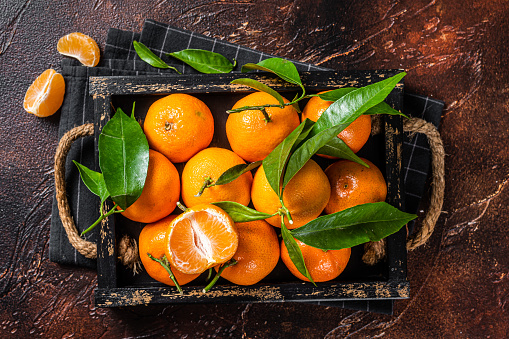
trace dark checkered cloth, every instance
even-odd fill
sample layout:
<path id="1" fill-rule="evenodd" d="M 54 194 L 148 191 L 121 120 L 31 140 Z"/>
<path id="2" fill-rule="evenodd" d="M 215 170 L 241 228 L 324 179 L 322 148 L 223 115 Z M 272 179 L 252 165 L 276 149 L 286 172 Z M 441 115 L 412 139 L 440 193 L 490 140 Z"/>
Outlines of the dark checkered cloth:
<path id="1" fill-rule="evenodd" d="M 88 77 L 110 75 L 141 75 L 158 74 L 175 71 L 164 69 L 155 69 L 139 59 L 133 47 L 133 40 L 141 42 L 157 54 L 167 63 L 175 67 L 183 73 L 197 73 L 194 69 L 173 58 L 167 57 L 167 53 L 189 48 L 204 49 L 219 53 L 231 60 L 238 60 L 234 72 L 240 71 L 241 65 L 249 62 L 256 63 L 274 56 L 245 47 L 170 26 L 150 20 L 146 20 L 141 33 L 113 29 L 109 29 L 104 53 L 98 66 L 94 68 L 82 67 L 76 60 L 66 59 L 62 61 L 62 72 L 66 82 L 66 95 L 61 110 L 61 117 L 59 129 L 59 137 L 72 128 L 88 122 L 94 122 L 94 107 L 92 98 L 88 94 Z M 93 137 L 87 137 L 74 143 L 69 153 L 66 168 L 67 191 L 72 215 L 79 231 L 83 230 L 98 218 L 99 199 L 90 192 L 80 180 L 78 171 L 70 160 L 75 160 L 91 168 L 95 167 Z M 404 186 L 406 191 L 405 202 L 405 211 L 412 213 L 417 213 L 420 200 L 426 189 L 426 181 L 430 167 L 430 153 L 428 144 L 425 136 L 417 134 L 411 139 L 406 137 L 403 150 Z M 70 245 L 60 220 L 55 198 L 53 204 L 49 252 L 51 261 L 63 264 L 95 268 L 95 261 L 83 257 Z M 423 118 L 438 127 L 443 107 L 443 102 L 420 95 L 404 93 L 404 114 Z M 353 302 L 320 303 L 326 305 L 389 313 L 392 311 L 392 301 L 351 301 Z M 330 70 L 325 68 L 292 60 L 299 71 Z M 96 242 L 98 232 L 97 228 L 84 236 L 87 240 Z"/>

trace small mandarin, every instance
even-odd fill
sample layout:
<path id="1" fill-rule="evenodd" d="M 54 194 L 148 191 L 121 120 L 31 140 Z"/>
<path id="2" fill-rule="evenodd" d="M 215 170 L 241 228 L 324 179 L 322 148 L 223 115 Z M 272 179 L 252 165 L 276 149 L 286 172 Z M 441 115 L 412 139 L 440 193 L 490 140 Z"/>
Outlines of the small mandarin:
<path id="1" fill-rule="evenodd" d="M 177 94 L 171 94 L 160 99 L 153 103 L 150 107 L 145 118 L 144 125 L 144 131 L 151 148 L 156 150 L 163 154 L 174 163 L 179 163 L 187 161 L 197 153 L 208 146 L 212 140 L 214 133 L 214 120 L 211 111 L 204 102 L 193 96 L 186 94 L 179 93 Z"/>
<path id="2" fill-rule="evenodd" d="M 154 279 L 168 285 L 175 286 L 168 273 L 160 264 L 149 257 L 148 252 L 155 258 L 162 259 L 165 254 L 165 239 L 169 224 L 175 219 L 176 215 L 170 215 L 154 223 L 148 224 L 144 226 L 139 236 L 138 246 L 140 258 L 144 267 L 146 272 Z M 171 270 L 177 281 L 181 285 L 186 284 L 198 277 L 200 274 L 185 274 L 170 265 Z"/>
<path id="3" fill-rule="evenodd" d="M 331 186 L 331 195 L 325 211 L 328 215 L 360 204 L 368 203 L 381 202 L 385 201 L 387 193 L 387 186 L 384 178 L 381 172 L 373 163 L 366 159 L 360 158 L 369 165 L 369 168 L 349 160 L 340 160 L 330 165 L 325 171 Z"/>
<path id="4" fill-rule="evenodd" d="M 296 239 L 296 241 L 303 255 L 304 261 L 309 273 L 315 282 L 323 282 L 332 280 L 339 276 L 345 269 L 350 258 L 351 253 L 351 249 L 347 248 L 339 250 L 330 250 L 326 251 L 307 245 Z M 282 240 L 281 245 L 281 259 L 293 275 L 302 280 L 309 281 L 303 274 L 301 274 L 291 260 L 286 246 Z"/>

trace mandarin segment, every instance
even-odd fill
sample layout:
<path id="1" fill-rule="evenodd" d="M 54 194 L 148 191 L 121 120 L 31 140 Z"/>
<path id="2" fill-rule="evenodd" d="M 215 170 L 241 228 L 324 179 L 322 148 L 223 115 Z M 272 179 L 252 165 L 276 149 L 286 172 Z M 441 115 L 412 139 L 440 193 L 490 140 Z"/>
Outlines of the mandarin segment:
<path id="1" fill-rule="evenodd" d="M 295 175 L 286 186 L 283 195 L 283 202 L 293 218 L 293 224 L 289 223 L 285 216 L 285 224 L 288 229 L 292 229 L 297 228 L 318 217 L 326 206 L 330 196 L 330 185 L 326 175 L 318 164 L 313 160 L 309 160 Z M 260 166 L 255 175 L 253 181 L 251 196 L 253 204 L 256 210 L 270 214 L 273 214 L 281 208 L 281 204 L 277 195 L 272 188 L 267 180 L 263 166 Z M 266 219 L 273 226 L 280 227 L 281 223 L 279 215 Z"/>
<path id="2" fill-rule="evenodd" d="M 282 109 L 278 107 L 267 107 L 266 111 L 270 117 L 270 122 L 265 121 L 263 113 L 259 110 L 247 110 L 229 115 L 226 124 L 226 134 L 232 150 L 245 160 L 251 162 L 262 160 L 299 125 L 299 119 L 297 111 L 291 106 L 287 106 Z M 264 92 L 255 92 L 241 99 L 234 105 L 232 109 L 248 106 L 258 106 L 268 104 L 279 104 L 277 100 L 272 96 Z M 285 104 L 290 101 L 284 99 Z"/>
<path id="3" fill-rule="evenodd" d="M 168 285 L 175 286 L 168 273 L 159 263 L 151 259 L 148 255 L 149 252 L 154 257 L 161 260 L 165 254 L 165 240 L 169 224 L 175 219 L 176 215 L 169 215 L 169 216 L 160 220 L 155 223 L 147 224 L 142 230 L 139 236 L 139 255 L 146 272 L 154 279 Z M 180 285 L 184 285 L 197 278 L 200 274 L 185 274 L 181 272 L 174 267 L 170 265 L 171 270 L 177 281 Z"/>
<path id="4" fill-rule="evenodd" d="M 382 173 L 373 163 L 366 159 L 360 158 L 369 165 L 369 168 L 349 160 L 340 160 L 330 165 L 325 171 L 331 186 L 331 195 L 325 211 L 328 215 L 360 204 L 380 202 L 385 201 L 387 193 L 387 186 Z"/>
<path id="5" fill-rule="evenodd" d="M 180 193 L 180 181 L 178 172 L 174 165 L 162 154 L 153 150 L 149 150 L 149 163 L 147 175 L 144 187 L 142 193 L 138 199 L 122 213 L 123 216 L 137 222 L 148 223 L 154 222 L 169 215 L 175 209 Z"/>
<path id="6" fill-rule="evenodd" d="M 238 234 L 236 228 L 232 219 L 225 211 L 218 207 L 210 204 L 203 204 L 189 208 L 175 219 L 169 226 L 167 235 L 165 241 L 165 253 L 168 259 L 173 266 L 182 272 L 188 274 L 200 274 L 209 268 L 226 262 L 232 258 L 238 247 Z"/>
<path id="7" fill-rule="evenodd" d="M 79 32 L 75 32 L 64 36 L 65 37 L 60 38 L 57 44 L 57 48 L 58 52 L 64 55 L 78 59 L 83 65 L 90 67 L 94 67 L 98 64 L 100 57 L 100 50 L 97 44 L 94 39 L 89 36 Z"/>
<path id="8" fill-rule="evenodd" d="M 199 204 L 223 201 L 233 201 L 247 206 L 250 201 L 250 195 L 252 182 L 253 178 L 251 172 L 247 172 L 228 184 L 214 186 L 205 189 L 200 196 L 196 196 L 202 187 L 206 178 L 210 178 L 214 182 L 219 178 L 221 174 L 233 166 L 246 163 L 238 155 L 229 150 L 215 147 L 211 147 L 201 151 L 189 160 L 186 164 L 182 173 L 182 198 L 186 206 L 191 207 Z"/>
<path id="9" fill-rule="evenodd" d="M 64 98 L 65 90 L 65 82 L 63 76 L 52 69 L 47 69 L 40 75 L 36 79 L 28 88 L 24 98 L 23 106 L 26 111 L 39 117 L 47 117 L 53 115 L 61 106 Z"/>
<path id="10" fill-rule="evenodd" d="M 323 282 L 332 280 L 338 277 L 343 272 L 347 265 L 351 254 L 351 249 L 347 248 L 339 250 L 331 250 L 325 251 L 305 244 L 297 239 L 295 239 L 302 253 L 308 271 L 315 282 Z M 283 262 L 294 276 L 304 281 L 308 281 L 310 280 L 300 273 L 290 258 L 287 248 L 283 240 L 281 243 L 281 258 Z"/>
<path id="11" fill-rule="evenodd" d="M 187 94 L 171 94 L 158 100 L 151 105 L 147 113 L 144 123 L 144 131 L 147 137 L 150 147 L 160 152 L 170 159 L 174 163 L 179 163 L 187 161 L 197 153 L 208 146 L 212 140 L 214 132 L 214 120 L 211 112 L 205 103 L 197 98 Z"/>
<path id="12" fill-rule="evenodd" d="M 220 276 L 237 285 L 252 285 L 257 283 L 268 275 L 276 266 L 278 262 L 280 254 L 279 243 L 276 232 L 273 227 L 263 220 L 248 222 L 236 223 L 237 230 L 239 235 L 239 243 L 237 251 L 233 257 L 238 263 L 223 270 L 223 274 Z M 215 267 L 217 272 L 219 267 Z"/>
<path id="13" fill-rule="evenodd" d="M 368 115 L 361 115 L 339 134 L 338 137 L 344 141 L 355 154 L 366 144 L 371 132 L 371 117 Z M 310 99 L 302 112 L 301 119 L 303 121 L 307 118 L 316 122 L 318 119 L 334 101 L 326 101 L 317 96 Z M 329 158 L 334 158 L 329 156 L 323 156 Z M 325 93 L 326 92 L 321 92 L 318 94 Z"/>

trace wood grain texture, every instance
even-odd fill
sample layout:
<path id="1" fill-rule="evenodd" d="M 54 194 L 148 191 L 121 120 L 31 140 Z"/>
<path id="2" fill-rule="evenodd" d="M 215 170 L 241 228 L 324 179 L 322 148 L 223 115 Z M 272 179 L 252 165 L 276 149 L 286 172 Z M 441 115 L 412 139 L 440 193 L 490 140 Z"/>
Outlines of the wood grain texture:
<path id="1" fill-rule="evenodd" d="M 6 0 L 0 6 L 0 153 L 1 200 L 0 277 L 0 337 L 227 337 L 340 338 L 345 336 L 398 338 L 413 337 L 507 337 L 509 333 L 509 237 L 508 233 L 509 179 L 509 73 L 506 60 L 509 53 L 509 3 L 501 1 L 424 0 L 324 1 L 299 0 L 265 1 L 128 1 L 112 0 L 47 2 L 39 0 L 18 1 Z M 305 304 L 189 305 L 100 309 L 93 306 L 93 291 L 97 283 L 95 273 L 88 270 L 62 267 L 48 261 L 47 253 L 53 185 L 53 156 L 56 148 L 59 114 L 46 119 L 39 119 L 22 111 L 23 96 L 30 83 L 48 67 L 60 68 L 56 43 L 61 36 L 78 30 L 93 37 L 103 49 L 108 27 L 139 31 L 146 17 L 278 55 L 337 69 L 404 69 L 409 71 L 404 83 L 409 91 L 433 96 L 446 102 L 441 131 L 446 151 L 446 194 L 443 215 L 428 245 L 408 254 L 408 268 L 411 293 L 410 300 L 396 302 L 394 317 Z"/>

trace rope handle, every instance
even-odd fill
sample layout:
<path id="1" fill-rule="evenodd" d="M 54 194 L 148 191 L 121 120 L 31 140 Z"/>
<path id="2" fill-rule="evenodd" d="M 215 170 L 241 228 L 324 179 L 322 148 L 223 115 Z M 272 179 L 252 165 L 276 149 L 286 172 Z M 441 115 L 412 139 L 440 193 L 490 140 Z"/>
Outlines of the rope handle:
<path id="1" fill-rule="evenodd" d="M 94 126 L 91 122 L 74 128 L 65 133 L 58 144 L 55 156 L 55 164 L 54 168 L 55 176 L 55 185 L 56 197 L 60 218 L 70 243 L 77 251 L 87 258 L 93 259 L 97 259 L 97 245 L 80 237 L 73 219 L 67 198 L 65 176 L 65 170 L 66 158 L 73 142 L 82 137 L 90 136 L 94 134 Z M 125 265 L 129 267 L 136 273 L 140 267 L 140 261 L 136 241 L 125 234 L 119 242 L 118 249 L 119 260 Z"/>
<path id="2" fill-rule="evenodd" d="M 440 215 L 443 204 L 445 187 L 445 174 L 444 165 L 445 153 L 442 140 L 436 127 L 431 123 L 419 118 L 412 118 L 404 121 L 403 127 L 403 131 L 411 134 L 420 133 L 426 135 L 430 146 L 432 162 L 432 172 L 431 197 L 428 211 L 421 223 L 421 227 L 418 232 L 408 238 L 406 246 L 408 250 L 413 250 L 426 243 L 429 238 L 432 234 L 437 221 Z M 385 239 L 378 242 L 369 242 L 365 244 L 365 253 L 362 259 L 367 265 L 374 265 L 380 260 L 385 257 Z"/>

